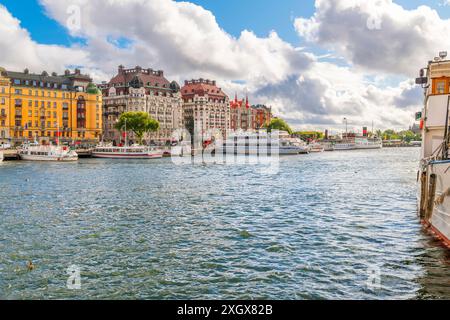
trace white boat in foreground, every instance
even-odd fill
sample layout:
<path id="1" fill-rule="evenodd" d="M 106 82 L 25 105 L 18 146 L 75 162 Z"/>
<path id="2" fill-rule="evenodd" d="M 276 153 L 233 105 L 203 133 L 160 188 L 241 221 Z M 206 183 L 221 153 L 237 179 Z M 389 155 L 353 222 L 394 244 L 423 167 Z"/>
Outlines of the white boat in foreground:
<path id="1" fill-rule="evenodd" d="M 70 161 L 77 161 L 78 157 L 77 153 L 66 146 L 40 145 L 36 143 L 31 144 L 25 144 L 18 150 L 18 154 L 21 160 L 32 161 L 59 161 L 63 162 Z"/>
<path id="2" fill-rule="evenodd" d="M 4 155 L 2 151 L 0 151 L 0 161 L 1 163 L 4 159 Z"/>
<path id="3" fill-rule="evenodd" d="M 163 157 L 164 151 L 155 148 L 144 146 L 135 145 L 131 146 L 122 147 L 112 146 L 99 146 L 95 148 L 92 152 L 92 156 L 96 158 L 122 159 L 157 159 Z"/>
<path id="4" fill-rule="evenodd" d="M 450 118 L 450 94 L 448 84 L 450 80 L 450 60 L 445 60 L 446 53 L 442 55 L 429 63 L 427 68 L 421 70 L 421 76 L 415 81 L 425 89 L 426 98 L 423 111 L 416 116 L 421 119 L 421 126 L 423 139 L 420 169 L 418 173 L 419 189 L 418 187 L 419 214 L 422 222 L 433 234 L 450 248 Z"/>

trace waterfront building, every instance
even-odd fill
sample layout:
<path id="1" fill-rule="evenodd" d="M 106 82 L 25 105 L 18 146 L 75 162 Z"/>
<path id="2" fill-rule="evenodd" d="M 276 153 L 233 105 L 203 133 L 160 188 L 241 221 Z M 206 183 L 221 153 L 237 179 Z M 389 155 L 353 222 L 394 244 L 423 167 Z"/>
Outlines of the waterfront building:
<path id="1" fill-rule="evenodd" d="M 164 73 L 160 70 L 144 69 L 139 66 L 131 69 L 125 69 L 124 66 L 119 66 L 117 75 L 113 77 L 110 81 L 99 86 L 102 90 L 103 96 L 103 118 L 104 140 L 120 143 L 123 139 L 119 131 L 115 127 L 120 115 L 124 112 L 137 112 L 137 111 L 149 113 L 152 118 L 159 121 L 160 125 L 159 131 L 148 134 L 149 143 L 164 144 L 171 140 L 171 137 L 174 130 L 182 127 L 181 108 L 181 97 L 179 85 L 174 81 L 170 82 L 164 77 Z M 134 140 L 133 134 L 129 134 L 129 140 Z"/>
<path id="2" fill-rule="evenodd" d="M 264 128 L 268 126 L 273 118 L 271 107 L 268 107 L 264 105 L 258 104 L 259 105 L 254 105 L 250 108 L 256 110 L 256 115 L 255 119 L 256 123 L 255 125 L 256 129 Z"/>
<path id="3" fill-rule="evenodd" d="M 229 99 L 227 95 L 216 85 L 216 81 L 201 79 L 195 80 L 185 81 L 185 84 L 181 90 L 183 101 L 183 124 L 192 134 L 194 126 L 204 133 L 209 130 L 216 129 L 220 129 L 225 137 L 230 129 L 230 116 Z"/>
<path id="4" fill-rule="evenodd" d="M 27 68 L 22 72 L 14 72 L 0 68 L 0 134 L 2 139 L 9 139 L 16 144 L 28 140 L 32 140 L 37 137 L 49 141 L 55 141 L 59 134 L 60 141 L 90 141 L 94 142 L 99 140 L 102 128 L 101 106 L 102 100 L 101 93 L 93 83 L 89 76 L 81 74 L 79 68 L 73 73 L 66 69 L 64 75 L 50 74 L 44 71 L 40 74 L 32 74 Z"/>
<path id="5" fill-rule="evenodd" d="M 254 130 L 259 128 L 257 125 L 257 109 L 250 107 L 248 96 L 247 95 L 246 99 L 238 100 L 237 93 L 234 100 L 230 104 L 230 120 L 231 130 L 235 131 L 238 130 L 249 131 Z"/>
<path id="6" fill-rule="evenodd" d="M 9 122 L 8 124 L 9 119 L 10 101 L 9 97 L 10 91 L 10 80 L 6 76 L 6 70 L 0 68 L 0 143 L 6 143 L 9 138 Z"/>

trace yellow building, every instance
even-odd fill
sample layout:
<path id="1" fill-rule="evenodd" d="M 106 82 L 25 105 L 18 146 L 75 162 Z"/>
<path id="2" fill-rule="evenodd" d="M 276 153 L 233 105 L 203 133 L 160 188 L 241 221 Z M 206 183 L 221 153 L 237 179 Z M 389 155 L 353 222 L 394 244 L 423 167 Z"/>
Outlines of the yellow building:
<path id="1" fill-rule="evenodd" d="M 34 140 L 36 136 L 41 139 L 54 140 L 59 134 L 62 141 L 72 142 L 77 141 L 98 141 L 102 132 L 102 94 L 87 75 L 82 75 L 77 68 L 74 73 L 66 70 L 64 75 L 58 75 L 54 73 L 50 75 L 45 71 L 41 74 L 32 74 L 26 69 L 22 72 L 13 72 L 0 68 L 0 136 L 4 132 L 4 139 L 9 139 L 14 143 L 19 143 L 25 140 Z"/>
<path id="2" fill-rule="evenodd" d="M 4 77 L 1 68 L 0 71 L 0 143 L 6 142 L 9 137 L 9 111 L 10 107 L 9 104 L 10 82 L 8 78 Z"/>

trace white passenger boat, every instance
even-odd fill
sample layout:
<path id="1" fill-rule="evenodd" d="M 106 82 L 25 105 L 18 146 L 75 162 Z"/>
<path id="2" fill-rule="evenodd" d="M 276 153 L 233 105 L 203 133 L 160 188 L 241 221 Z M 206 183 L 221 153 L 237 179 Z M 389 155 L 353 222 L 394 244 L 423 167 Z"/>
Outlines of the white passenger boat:
<path id="1" fill-rule="evenodd" d="M 96 158 L 124 159 L 155 159 L 163 157 L 164 151 L 151 147 L 136 145 L 131 146 L 122 147 L 114 146 L 99 146 L 95 148 L 92 152 L 92 156 Z"/>
<path id="2" fill-rule="evenodd" d="M 381 139 L 375 138 L 360 137 L 356 137 L 355 140 L 355 148 L 359 150 L 360 149 L 380 149 L 383 147 Z"/>
<path id="3" fill-rule="evenodd" d="M 247 155 L 295 155 L 307 153 L 309 152 L 307 146 L 299 139 L 293 138 L 286 132 L 280 132 L 271 134 L 266 132 L 241 132 L 232 134 L 224 141 L 215 146 L 215 150 L 216 154 L 222 153 L 224 154 Z"/>
<path id="4" fill-rule="evenodd" d="M 322 145 L 318 143 L 314 143 L 314 144 L 309 145 L 310 152 L 313 153 L 321 153 L 325 151 L 324 145 L 323 147 Z"/>
<path id="5" fill-rule="evenodd" d="M 40 145 L 37 143 L 29 143 L 24 145 L 18 150 L 18 154 L 21 160 L 32 161 L 59 161 L 63 162 L 70 161 L 77 161 L 78 157 L 77 153 L 66 146 Z"/>
<path id="6" fill-rule="evenodd" d="M 324 149 L 324 151 L 329 152 L 334 151 L 334 144 L 331 142 L 320 142 L 320 143 Z"/>
<path id="7" fill-rule="evenodd" d="M 421 70 L 420 78 L 417 78 L 416 83 L 422 85 L 426 96 L 423 110 L 416 117 L 421 120 L 422 138 L 421 166 L 418 175 L 419 189 L 418 187 L 419 213 L 422 222 L 433 234 L 450 248 L 450 122 L 449 118 L 450 112 L 450 93 L 449 89 L 450 77 L 450 60 L 445 60 L 447 54 L 443 52 L 434 61 L 430 61 L 427 67 Z"/>
<path id="8" fill-rule="evenodd" d="M 356 150 L 356 145 L 355 143 L 347 142 L 338 142 L 334 144 L 334 151 L 345 151 Z"/>
<path id="9" fill-rule="evenodd" d="M 4 159 L 4 155 L 2 151 L 0 151 L 0 161 L 1 163 Z"/>

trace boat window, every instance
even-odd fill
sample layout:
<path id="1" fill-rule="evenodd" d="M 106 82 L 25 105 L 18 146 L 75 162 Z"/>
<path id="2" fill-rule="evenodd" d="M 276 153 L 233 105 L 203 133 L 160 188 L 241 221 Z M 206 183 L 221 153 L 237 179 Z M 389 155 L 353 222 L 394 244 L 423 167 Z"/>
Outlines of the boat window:
<path id="1" fill-rule="evenodd" d="M 446 81 L 444 80 L 438 80 L 436 83 L 436 92 L 434 93 L 439 94 L 444 94 L 445 92 Z"/>

